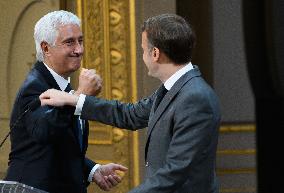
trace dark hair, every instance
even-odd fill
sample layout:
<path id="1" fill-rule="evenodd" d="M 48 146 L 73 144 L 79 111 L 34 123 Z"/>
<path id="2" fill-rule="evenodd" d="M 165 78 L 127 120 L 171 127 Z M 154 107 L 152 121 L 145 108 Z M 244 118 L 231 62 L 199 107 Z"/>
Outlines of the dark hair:
<path id="1" fill-rule="evenodd" d="M 163 14 L 156 16 L 152 17 L 146 20 L 142 26 L 142 32 L 146 31 L 148 42 L 150 46 L 159 48 L 163 52 L 164 52 L 169 59 L 178 64 L 182 64 L 187 63 L 191 61 L 192 54 L 192 50 L 195 44 L 195 35 L 189 23 L 185 19 L 180 16 L 173 14 Z"/>

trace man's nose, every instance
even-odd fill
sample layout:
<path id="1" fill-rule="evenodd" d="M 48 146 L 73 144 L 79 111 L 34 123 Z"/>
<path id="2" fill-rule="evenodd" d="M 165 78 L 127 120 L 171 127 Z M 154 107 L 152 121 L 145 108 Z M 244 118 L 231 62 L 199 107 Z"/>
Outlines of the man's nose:
<path id="1" fill-rule="evenodd" d="M 82 43 L 78 42 L 76 42 L 76 44 L 74 48 L 74 53 L 81 54 L 83 54 L 84 48 Z"/>

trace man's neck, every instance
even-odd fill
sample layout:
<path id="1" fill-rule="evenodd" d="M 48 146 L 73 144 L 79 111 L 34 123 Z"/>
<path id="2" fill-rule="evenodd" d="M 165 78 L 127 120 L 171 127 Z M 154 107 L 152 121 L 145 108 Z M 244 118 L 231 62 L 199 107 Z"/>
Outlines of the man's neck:
<path id="1" fill-rule="evenodd" d="M 168 63 L 164 63 L 166 64 L 161 64 L 160 76 L 159 79 L 164 83 L 174 74 L 186 65 L 187 64 L 180 64 Z"/>
<path id="2" fill-rule="evenodd" d="M 67 75 L 60 73 L 58 69 L 48 61 L 46 60 L 44 60 L 43 63 L 49 67 L 51 69 L 57 74 L 67 80 L 70 75 L 69 74 Z"/>
<path id="3" fill-rule="evenodd" d="M 44 64 L 47 68 L 53 77 L 56 82 L 60 88 L 61 90 L 65 90 L 68 84 L 69 82 L 70 84 L 70 78 L 67 78 L 67 79 L 62 76 L 58 74 L 51 68 L 46 64 L 44 62 Z"/>

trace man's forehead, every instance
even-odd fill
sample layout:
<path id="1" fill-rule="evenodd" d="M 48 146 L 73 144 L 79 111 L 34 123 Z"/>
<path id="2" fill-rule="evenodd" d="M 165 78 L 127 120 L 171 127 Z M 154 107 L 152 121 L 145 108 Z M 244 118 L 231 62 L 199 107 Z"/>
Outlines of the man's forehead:
<path id="1" fill-rule="evenodd" d="M 68 24 L 64 25 L 60 25 L 58 28 L 59 37 L 60 36 L 72 36 L 70 37 L 77 36 L 81 36 L 83 35 L 80 26 L 73 24 Z"/>

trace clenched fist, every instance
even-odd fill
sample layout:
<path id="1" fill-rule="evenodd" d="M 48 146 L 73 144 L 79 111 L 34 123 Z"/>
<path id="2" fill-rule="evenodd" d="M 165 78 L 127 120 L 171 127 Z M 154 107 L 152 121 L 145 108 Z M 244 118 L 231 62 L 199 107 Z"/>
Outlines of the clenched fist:
<path id="1" fill-rule="evenodd" d="M 76 95 L 83 94 L 91 96 L 95 96 L 99 94 L 102 88 L 102 80 L 100 76 L 98 75 L 94 69 L 85 69 L 83 68 L 80 74 L 79 79 L 79 85 L 77 90 L 75 93 Z"/>

